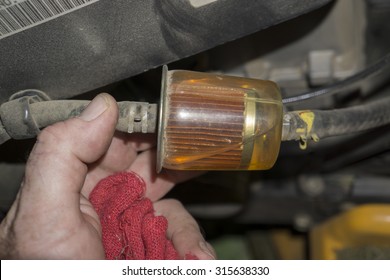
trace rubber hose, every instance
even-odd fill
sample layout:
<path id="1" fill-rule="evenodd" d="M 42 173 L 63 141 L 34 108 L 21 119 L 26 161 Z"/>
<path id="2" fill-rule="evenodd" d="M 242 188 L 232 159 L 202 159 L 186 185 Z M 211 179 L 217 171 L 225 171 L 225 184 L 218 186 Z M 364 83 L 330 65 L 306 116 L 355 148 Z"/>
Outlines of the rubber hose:
<path id="1" fill-rule="evenodd" d="M 83 111 L 90 101 L 72 100 L 57 100 L 55 101 L 47 101 L 32 103 L 27 106 L 20 106 L 20 102 L 16 101 L 5 103 L 0 106 L 0 113 L 1 117 L 0 128 L 0 145 L 11 138 L 18 139 L 23 139 L 35 137 L 40 128 L 46 127 L 57 122 L 63 121 L 77 116 Z M 124 102 L 118 102 L 119 112 L 119 116 L 116 130 L 128 133 L 156 133 L 157 109 L 157 105 L 143 102 L 122 101 Z"/>
<path id="2" fill-rule="evenodd" d="M 333 136 L 364 131 L 365 130 L 385 125 L 390 123 L 390 97 L 387 97 L 368 104 L 347 108 L 331 110 L 318 110 L 294 111 L 286 113 L 284 117 L 283 124 L 282 141 L 295 140 L 305 140 L 310 138 L 317 140 L 328 137 Z"/>

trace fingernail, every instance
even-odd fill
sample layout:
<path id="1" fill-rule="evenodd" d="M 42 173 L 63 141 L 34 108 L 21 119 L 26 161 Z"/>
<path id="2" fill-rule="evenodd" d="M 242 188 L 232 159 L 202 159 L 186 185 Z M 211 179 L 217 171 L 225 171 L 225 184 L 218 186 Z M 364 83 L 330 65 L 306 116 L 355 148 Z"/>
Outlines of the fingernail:
<path id="1" fill-rule="evenodd" d="M 100 94 L 93 99 L 80 115 L 79 118 L 80 118 L 85 121 L 91 121 L 95 119 L 105 112 L 109 106 L 109 101 L 106 95 L 107 94 Z"/>
<path id="2" fill-rule="evenodd" d="M 215 259 L 214 253 L 213 255 L 211 251 L 209 248 L 206 243 L 207 242 L 201 241 L 200 240 L 199 245 L 200 247 L 203 252 L 211 257 L 213 258 L 211 259 Z"/>

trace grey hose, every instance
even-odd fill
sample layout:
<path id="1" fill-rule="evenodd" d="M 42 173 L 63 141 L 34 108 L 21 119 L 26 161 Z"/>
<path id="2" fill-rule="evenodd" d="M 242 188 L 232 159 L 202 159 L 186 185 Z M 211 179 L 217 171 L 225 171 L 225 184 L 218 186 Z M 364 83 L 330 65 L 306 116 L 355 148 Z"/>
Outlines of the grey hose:
<path id="1" fill-rule="evenodd" d="M 157 105 L 141 102 L 122 101 L 124 102 L 118 102 L 119 112 L 119 117 L 116 129 L 119 131 L 130 133 L 138 132 L 143 133 L 152 133 L 156 131 L 157 109 Z M 31 104 L 31 113 L 40 127 L 45 127 L 57 122 L 65 120 L 79 115 L 91 101 L 63 100 L 65 101 L 48 101 Z"/>
<path id="2" fill-rule="evenodd" d="M 10 139 L 22 139 L 35 137 L 39 133 L 40 129 L 50 125 L 54 123 L 78 116 L 91 101 L 68 100 L 50 101 L 42 101 L 36 102 L 27 96 L 22 98 L 16 99 L 2 104 L 0 108 L 0 115 L 1 119 L 0 128 L 0 144 Z M 132 133 L 140 132 L 141 133 L 152 133 L 156 131 L 157 109 L 157 105 L 141 102 L 135 102 L 125 101 L 123 102 L 118 102 L 119 112 L 119 119 L 116 129 L 123 132 Z"/>
<path id="3" fill-rule="evenodd" d="M 286 113 L 283 120 L 282 141 L 295 140 L 303 140 L 310 139 L 318 140 L 326 137 L 340 135 L 349 133 L 360 132 L 368 129 L 390 124 L 390 96 L 371 103 L 348 108 L 322 111 L 318 110 L 294 111 Z"/>

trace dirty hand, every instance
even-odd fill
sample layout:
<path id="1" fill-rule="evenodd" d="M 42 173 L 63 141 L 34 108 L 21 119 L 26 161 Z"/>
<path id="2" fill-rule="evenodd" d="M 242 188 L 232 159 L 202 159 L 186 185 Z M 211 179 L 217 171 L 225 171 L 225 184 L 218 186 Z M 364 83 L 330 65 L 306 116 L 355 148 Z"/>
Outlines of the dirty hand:
<path id="1" fill-rule="evenodd" d="M 102 94 L 95 98 L 79 117 L 48 127 L 41 132 L 27 162 L 25 178 L 16 200 L 0 226 L 0 258 L 47 259 L 100 259 L 105 257 L 101 236 L 101 227 L 98 216 L 88 199 L 90 193 L 99 180 L 118 171 L 134 171 L 143 177 L 147 187 L 146 194 L 154 203 L 155 210 L 166 217 L 169 223 L 167 234 L 182 258 L 189 252 L 201 259 L 211 259 L 215 257 L 212 248 L 204 240 L 195 221 L 178 201 L 160 199 L 177 183 L 190 178 L 195 174 L 184 172 L 166 172 L 156 176 L 155 171 L 155 152 L 152 148 L 155 136 L 139 136 L 114 133 L 118 117 L 118 110 L 115 100 L 107 94 Z"/>

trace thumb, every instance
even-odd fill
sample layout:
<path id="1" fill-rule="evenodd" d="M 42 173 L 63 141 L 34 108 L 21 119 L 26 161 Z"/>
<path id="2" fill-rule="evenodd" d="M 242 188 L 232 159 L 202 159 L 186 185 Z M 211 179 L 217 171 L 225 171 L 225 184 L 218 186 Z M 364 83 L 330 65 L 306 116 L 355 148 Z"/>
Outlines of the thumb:
<path id="1" fill-rule="evenodd" d="M 100 94 L 91 102 L 78 118 L 74 118 L 66 121 L 57 123 L 44 129 L 40 134 L 27 162 L 25 180 L 23 186 L 23 192 L 28 192 L 28 200 L 32 200 L 34 204 L 39 203 L 48 207 L 56 206 L 74 207 L 74 204 L 79 205 L 80 195 L 80 191 L 83 185 L 88 169 L 87 164 L 97 161 L 107 150 L 111 142 L 115 129 L 118 118 L 118 108 L 114 99 L 109 94 Z"/>

